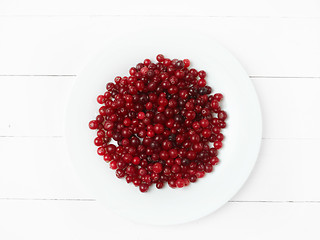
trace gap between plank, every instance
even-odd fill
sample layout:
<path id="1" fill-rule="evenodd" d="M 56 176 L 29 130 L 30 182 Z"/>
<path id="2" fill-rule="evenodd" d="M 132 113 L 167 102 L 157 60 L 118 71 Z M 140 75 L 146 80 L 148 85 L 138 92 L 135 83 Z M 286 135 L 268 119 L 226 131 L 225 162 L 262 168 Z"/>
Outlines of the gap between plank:
<path id="1" fill-rule="evenodd" d="M 153 14 L 148 15 L 134 14 L 0 14 L 0 17 L 92 17 L 90 18 L 97 17 L 118 17 L 116 18 L 123 17 L 139 17 L 143 18 L 147 17 L 152 18 L 164 18 L 168 17 L 175 18 L 245 18 L 252 19 L 250 18 L 263 19 L 320 19 L 320 17 L 316 16 L 253 16 L 245 16 L 247 15 L 240 16 L 236 16 L 228 15 L 224 16 L 210 15 L 198 15 L 184 14 L 186 15 L 181 14 L 177 15 Z"/>
<path id="2" fill-rule="evenodd" d="M 77 77 L 77 75 L 75 74 L 0 74 L 0 77 Z M 277 78 L 288 79 L 320 79 L 320 76 L 262 76 L 256 75 L 258 76 L 252 75 L 254 76 L 248 76 L 251 78 L 274 78 L 279 79 Z"/>
<path id="3" fill-rule="evenodd" d="M 60 198 L 0 198 L 0 202 L 2 200 L 14 200 L 31 201 L 96 201 L 96 199 L 76 199 Z"/>
<path id="4" fill-rule="evenodd" d="M 78 75 L 70 74 L 0 74 L 0 77 L 75 77 Z"/>
<path id="5" fill-rule="evenodd" d="M 81 199 L 83 198 L 78 199 L 60 198 L 13 198 L 15 197 L 9 198 L 5 198 L 3 196 L 0 200 L 11 200 L 30 201 L 92 201 L 92 202 L 96 201 L 96 199 L 92 199 L 88 198 L 89 199 Z M 320 203 L 320 201 L 313 201 L 315 200 L 309 201 L 296 201 L 286 200 L 282 201 L 274 200 L 238 200 L 240 201 L 235 200 L 231 200 L 227 202 L 230 203 Z"/>
<path id="6" fill-rule="evenodd" d="M 268 201 L 270 200 L 242 200 L 238 201 L 234 200 L 227 201 L 230 203 L 320 203 L 320 201 L 294 201 L 288 200 L 282 201 L 272 200 Z"/>
<path id="7" fill-rule="evenodd" d="M 7 135 L 3 135 L 1 136 L 0 134 L 0 138 L 60 138 L 64 137 L 62 135 L 54 136 L 19 136 Z"/>
<path id="8" fill-rule="evenodd" d="M 0 138 L 61 138 L 65 137 L 63 135 L 49 136 L 27 136 L 29 135 L 24 136 L 20 135 L 22 136 L 16 135 L 18 136 L 8 135 L 0 135 Z M 260 139 L 265 140 L 320 140 L 320 138 L 280 138 L 282 137 L 276 138 L 271 138 L 263 137 Z"/>

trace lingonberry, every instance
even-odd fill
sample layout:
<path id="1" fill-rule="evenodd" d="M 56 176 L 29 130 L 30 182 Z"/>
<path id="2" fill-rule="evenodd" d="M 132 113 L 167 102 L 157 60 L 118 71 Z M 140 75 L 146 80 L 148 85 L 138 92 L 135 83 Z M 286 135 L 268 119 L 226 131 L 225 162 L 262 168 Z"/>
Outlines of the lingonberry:
<path id="1" fill-rule="evenodd" d="M 184 64 L 184 67 L 187 68 L 190 66 L 190 60 L 189 59 L 185 59 L 183 60 Z"/>
<path id="2" fill-rule="evenodd" d="M 156 183 L 156 187 L 159 189 L 163 188 L 164 185 L 162 181 L 159 181 Z"/>
<path id="3" fill-rule="evenodd" d="M 202 78 L 202 79 L 206 77 L 206 72 L 202 70 L 198 72 L 199 77 Z"/>
<path id="4" fill-rule="evenodd" d="M 198 82 L 198 86 L 201 87 L 205 87 L 206 85 L 206 80 L 204 79 L 200 79 Z"/>
<path id="5" fill-rule="evenodd" d="M 97 121 L 95 120 L 93 120 L 89 122 L 89 128 L 92 129 L 97 129 L 99 125 Z"/>
<path id="6" fill-rule="evenodd" d="M 140 185 L 139 188 L 141 192 L 145 192 L 148 191 L 149 187 L 150 186 L 146 184 L 144 183 Z"/>
<path id="7" fill-rule="evenodd" d="M 159 54 L 156 56 L 156 60 L 159 62 L 163 62 L 164 60 L 164 56 L 161 54 Z"/>
<path id="8" fill-rule="evenodd" d="M 153 172 L 156 173 L 160 173 L 162 171 L 162 167 L 163 168 L 161 163 L 155 163 L 153 166 Z"/>
<path id="9" fill-rule="evenodd" d="M 176 180 L 176 183 L 175 183 L 178 188 L 181 188 L 185 186 L 185 183 L 183 179 L 180 178 Z"/>

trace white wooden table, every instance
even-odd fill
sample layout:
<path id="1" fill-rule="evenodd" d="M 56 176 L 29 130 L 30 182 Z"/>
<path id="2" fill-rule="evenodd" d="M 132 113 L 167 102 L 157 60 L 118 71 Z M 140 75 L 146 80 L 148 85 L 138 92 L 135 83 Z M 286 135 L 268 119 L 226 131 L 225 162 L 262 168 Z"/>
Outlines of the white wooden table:
<path id="1" fill-rule="evenodd" d="M 143 239 L 320 239 L 319 221 L 320 217 L 320 107 L 320 0 L 293 1 L 277 0 L 178 1 L 137 1 L 121 0 L 108 2 L 104 0 L 81 1 L 71 0 L 42 1 L 38 0 L 21 1 L 1 0 L 0 5 L 0 232 L 0 239 Z M 199 24 L 207 26 L 209 32 L 239 59 L 249 74 L 260 98 L 264 123 L 261 152 L 253 172 L 243 189 L 229 202 L 214 214 L 194 222 L 177 226 L 159 227 L 139 225 L 123 219 L 100 207 L 92 196 L 82 189 L 69 163 L 63 136 L 64 113 L 69 94 L 76 76 L 90 57 L 94 56 L 108 36 L 134 28 L 141 32 L 149 27 L 155 28 L 161 24 L 169 24 L 177 27 L 181 24 L 190 24 L 191 28 Z"/>

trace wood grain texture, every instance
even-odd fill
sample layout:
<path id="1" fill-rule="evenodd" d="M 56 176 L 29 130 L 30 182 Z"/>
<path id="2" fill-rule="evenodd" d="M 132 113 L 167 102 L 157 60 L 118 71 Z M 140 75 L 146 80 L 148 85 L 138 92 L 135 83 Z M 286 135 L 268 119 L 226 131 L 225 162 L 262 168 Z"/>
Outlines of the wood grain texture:
<path id="1" fill-rule="evenodd" d="M 1 215 L 7 218 L 0 218 L 1 231 L 0 236 L 5 236 L 7 240 L 18 239 L 43 239 L 54 240 L 59 239 L 63 240 L 70 239 L 84 240 L 91 239 L 99 240 L 106 239 L 124 239 L 147 240 L 151 238 L 155 240 L 170 239 L 207 239 L 209 235 L 221 239 L 259 239 L 263 240 L 278 239 L 319 239 L 318 223 L 320 212 L 320 204 L 293 203 L 289 204 L 279 203 L 229 203 L 216 212 L 200 220 L 181 225 L 156 227 L 133 223 L 114 214 L 108 210 L 104 210 L 97 202 L 43 201 L 0 201 L 0 207 Z"/>
<path id="2" fill-rule="evenodd" d="M 68 97 L 75 79 L 74 77 L 41 77 L 43 76 L 27 77 L 23 76 L 15 77 L 5 76 L 7 77 L 0 77 L 0 104 L 2 112 L 2 116 L 0 122 L 0 136 L 62 136 L 63 132 L 64 115 Z"/>
<path id="3" fill-rule="evenodd" d="M 107 44 L 109 35 L 116 35 L 120 32 L 139 31 L 145 31 L 150 28 L 161 29 L 158 34 L 165 34 L 165 23 L 170 23 L 170 27 L 178 29 L 180 25 L 189 26 L 191 32 L 197 33 L 200 28 L 206 31 L 208 35 L 220 42 L 237 57 L 251 76 L 315 77 L 320 77 L 320 18 L 276 18 L 208 17 L 167 17 L 121 16 L 117 17 L 103 16 L 92 17 L 88 16 L 52 16 L 7 17 L 1 16 L 0 21 L 0 30 L 1 34 L 0 43 L 0 75 L 27 74 L 33 75 L 37 74 L 48 75 L 71 75 L 78 74 L 89 59 L 94 56 Z M 188 36 L 189 32 L 181 32 L 181 37 Z M 128 40 L 132 36 L 128 35 Z"/>
<path id="4" fill-rule="evenodd" d="M 196 1 L 188 0 L 180 0 L 172 1 L 168 0 L 156 1 L 138 0 L 134 1 L 120 0 L 116 1 L 88 0 L 81 1 L 71 0 L 66 1 L 62 0 L 51 1 L 31 0 L 26 1 L 10 0 L 2 0 L 0 6 L 0 14 L 7 15 L 113 15 L 111 16 L 120 15 L 156 15 L 173 16 L 177 17 L 182 16 L 243 16 L 269 17 L 271 16 L 292 17 L 319 17 L 319 1 L 315 0 L 295 1 L 290 2 L 282 0 L 263 0 L 261 1 L 247 0 L 240 1 L 232 0 L 219 1 L 215 0 L 200 0 Z"/>
<path id="5" fill-rule="evenodd" d="M 81 189 L 82 184 L 77 178 L 70 163 L 63 138 L 41 137 L 16 137 L 12 138 L 0 138 L 0 181 L 0 199 L 12 198 L 27 199 L 94 199 L 95 197 L 89 193 L 87 189 Z M 261 151 L 255 168 L 244 187 L 232 200 L 237 201 L 320 201 L 320 192 L 318 186 L 320 179 L 318 172 L 320 155 L 317 149 L 320 143 L 320 140 L 308 139 L 266 139 L 262 141 Z M 217 171 L 223 168 L 223 158 L 221 165 L 217 167 Z"/>

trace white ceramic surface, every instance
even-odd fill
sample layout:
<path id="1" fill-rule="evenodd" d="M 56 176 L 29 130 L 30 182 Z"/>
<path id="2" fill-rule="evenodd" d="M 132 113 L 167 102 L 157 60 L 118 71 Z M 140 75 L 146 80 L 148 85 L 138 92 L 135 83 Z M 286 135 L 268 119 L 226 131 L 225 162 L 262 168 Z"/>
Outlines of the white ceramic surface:
<path id="1" fill-rule="evenodd" d="M 101 203 L 121 215 L 138 222 L 160 225 L 176 224 L 191 221 L 212 213 L 233 197 L 240 189 L 248 177 L 257 159 L 262 135 L 262 122 L 260 108 L 254 87 L 246 73 L 236 59 L 225 49 L 204 34 L 199 33 L 190 37 L 187 32 L 178 34 L 173 31 L 166 30 L 164 34 L 159 34 L 165 30 L 142 34 L 124 34 L 120 36 L 112 36 L 106 40 L 106 46 L 98 55 L 96 59 L 92 60 L 78 77 L 72 92 L 67 112 L 66 125 L 66 137 L 71 160 L 81 180 Z M 125 180 L 116 178 L 115 174 L 97 153 L 93 141 L 96 132 L 88 129 L 88 122 L 97 116 L 99 106 L 96 101 L 97 95 L 104 93 L 106 83 L 112 81 L 114 77 L 128 75 L 128 69 L 145 58 L 154 59 L 159 52 L 170 58 L 190 59 L 193 67 L 199 70 L 204 69 L 207 73 L 207 82 L 217 92 L 224 93 L 223 108 L 228 112 L 227 127 L 223 132 L 225 136 L 224 147 L 220 150 L 219 155 L 221 162 L 212 172 L 188 187 L 181 189 L 172 189 L 167 186 L 163 190 L 149 189 L 148 193 L 142 193 L 131 184 L 127 184 Z"/>

